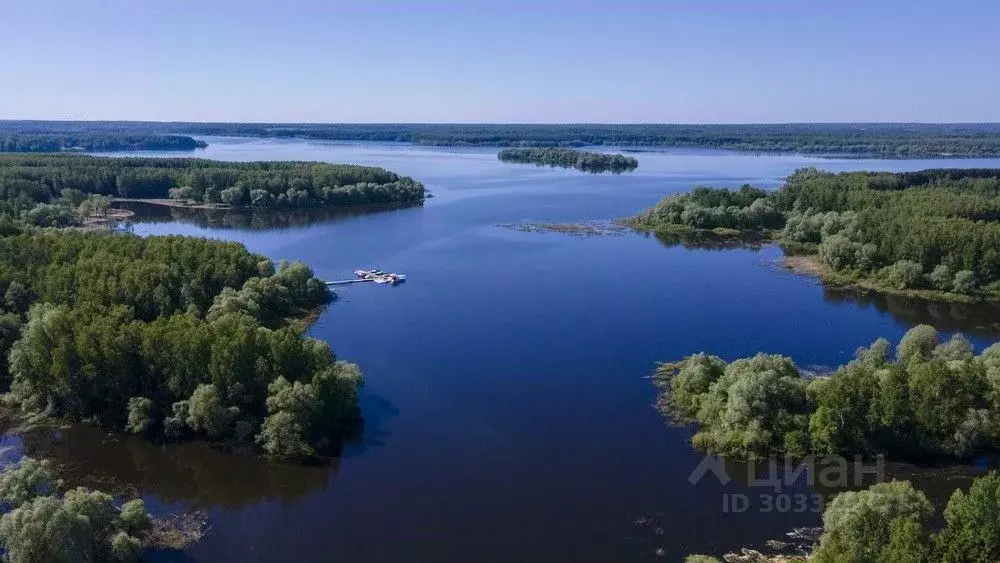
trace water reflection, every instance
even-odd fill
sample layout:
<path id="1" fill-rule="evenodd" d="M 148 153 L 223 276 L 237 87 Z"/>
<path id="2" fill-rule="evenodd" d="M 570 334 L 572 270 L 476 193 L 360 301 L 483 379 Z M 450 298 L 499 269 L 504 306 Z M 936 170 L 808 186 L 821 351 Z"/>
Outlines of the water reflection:
<path id="1" fill-rule="evenodd" d="M 729 235 L 720 235 L 709 232 L 667 233 L 658 232 L 652 235 L 658 242 L 668 248 L 680 246 L 686 249 L 705 250 L 761 249 L 767 242 L 766 238 L 757 233 L 744 233 Z"/>
<path id="2" fill-rule="evenodd" d="M 117 207 L 134 211 L 136 219 L 146 222 L 180 222 L 192 224 L 205 228 L 238 229 L 254 231 L 306 226 L 318 223 L 338 221 L 365 215 L 420 206 L 422 204 L 352 206 L 347 208 L 305 208 L 285 210 L 207 209 L 176 207 L 134 201 L 116 203 Z"/>
<path id="3" fill-rule="evenodd" d="M 880 312 L 889 314 L 908 325 L 923 324 L 930 324 L 943 331 L 957 331 L 992 340 L 1000 335 L 1000 303 L 951 303 L 898 295 L 887 294 L 856 288 L 824 287 L 823 293 L 825 301 L 833 303 L 855 303 L 863 307 L 873 307 Z"/>
<path id="4" fill-rule="evenodd" d="M 129 435 L 111 435 L 93 426 L 77 424 L 60 429 L 36 428 L 19 434 L 24 456 L 50 459 L 60 467 L 60 474 L 68 483 L 125 494 L 149 496 L 154 495 L 164 502 L 182 504 L 185 509 L 240 508 L 266 501 L 294 502 L 311 493 L 327 489 L 337 471 L 338 460 L 321 467 L 281 464 L 257 457 L 226 452 L 199 442 L 159 445 Z"/>

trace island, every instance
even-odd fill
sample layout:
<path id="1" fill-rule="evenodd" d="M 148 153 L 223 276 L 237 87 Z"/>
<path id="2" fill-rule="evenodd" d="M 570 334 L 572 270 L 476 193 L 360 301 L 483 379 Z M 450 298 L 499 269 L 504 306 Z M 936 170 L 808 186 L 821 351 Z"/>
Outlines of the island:
<path id="1" fill-rule="evenodd" d="M 79 152 L 160 151 L 188 151 L 207 147 L 207 142 L 187 136 L 171 134 L 167 135 L 146 133 L 122 134 L 118 133 L 0 133 L 0 152 L 27 152 L 38 153 L 72 151 Z"/>
<path id="2" fill-rule="evenodd" d="M 754 236 L 781 244 L 787 252 L 786 264 L 794 270 L 819 276 L 828 283 L 945 300 L 1000 300 L 1000 169 L 938 169 L 902 173 L 864 172 L 830 173 L 808 168 L 795 171 L 779 189 L 770 192 L 748 186 L 735 190 L 699 187 L 685 193 L 669 195 L 651 208 L 623 222 L 637 230 L 669 236 L 690 235 L 724 237 Z"/>
<path id="3" fill-rule="evenodd" d="M 717 149 L 756 153 L 799 153 L 829 156 L 900 158 L 963 158 L 1000 156 L 1000 124 L 846 123 L 750 124 L 337 124 L 324 123 L 229 123 L 108 121 L 0 121 L 0 133 L 65 134 L 93 133 L 264 137 L 343 141 L 403 142 L 435 146 L 559 147 L 611 146 L 616 147 L 675 147 Z"/>
<path id="4" fill-rule="evenodd" d="M 894 348 L 885 338 L 857 351 L 853 360 L 829 374 L 805 373 L 790 358 L 763 353 L 729 362 L 703 352 L 657 367 L 654 379 L 661 392 L 656 406 L 673 421 L 697 426 L 691 442 L 698 448 L 734 459 L 765 459 L 773 455 L 797 459 L 857 459 L 877 456 L 916 461 L 967 460 L 1000 447 L 1000 344 L 994 344 L 977 355 L 969 341 L 958 334 L 943 342 L 934 328 L 921 324 L 907 332 Z M 932 507 L 924 495 L 902 480 L 877 484 L 865 491 L 840 493 L 827 505 L 821 542 L 810 561 L 948 561 L 989 560 L 1000 534 L 994 515 L 1000 508 L 1000 476 L 992 473 L 977 480 L 967 494 L 957 489 L 944 512 L 946 527 L 935 534 L 930 527 Z M 926 557 L 902 557 L 906 553 L 923 553 Z M 688 561 L 712 561 L 705 557 Z"/>
<path id="5" fill-rule="evenodd" d="M 635 170 L 638 166 L 637 159 L 619 154 L 611 154 L 560 148 L 509 148 L 498 152 L 498 159 L 504 162 L 527 163 L 542 166 L 573 168 L 587 172 L 596 173 L 609 172 L 618 173 Z"/>
<path id="6" fill-rule="evenodd" d="M 424 202 L 425 190 L 422 183 L 380 168 L 315 162 L 230 162 L 188 158 L 99 157 L 80 155 L 33 155 L 9 154 L 0 156 L 0 210 L 38 226 L 60 227 L 78 225 L 87 218 L 102 215 L 110 205 L 108 198 L 144 200 L 148 202 L 260 209 L 281 209 L 339 207 L 380 204 L 418 204 Z"/>

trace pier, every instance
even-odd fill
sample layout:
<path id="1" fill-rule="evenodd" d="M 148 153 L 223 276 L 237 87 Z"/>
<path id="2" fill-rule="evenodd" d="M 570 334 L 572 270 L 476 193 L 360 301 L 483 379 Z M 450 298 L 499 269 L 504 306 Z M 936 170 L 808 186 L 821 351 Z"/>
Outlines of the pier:
<path id="1" fill-rule="evenodd" d="M 356 277 L 352 279 L 329 281 L 325 282 L 327 286 L 344 285 L 355 283 L 368 282 L 373 282 L 381 284 L 396 285 L 406 280 L 406 276 L 402 274 L 385 272 L 379 269 L 367 270 L 359 269 L 354 272 Z"/>

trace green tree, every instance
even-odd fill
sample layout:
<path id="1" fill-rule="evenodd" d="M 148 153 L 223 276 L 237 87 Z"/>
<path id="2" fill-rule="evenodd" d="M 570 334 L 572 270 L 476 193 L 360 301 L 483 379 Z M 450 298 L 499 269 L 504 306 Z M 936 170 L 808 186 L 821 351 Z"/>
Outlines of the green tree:
<path id="1" fill-rule="evenodd" d="M 987 475 L 976 479 L 967 493 L 957 489 L 952 495 L 944 512 L 946 526 L 934 539 L 934 560 L 948 562 L 983 561 L 995 561 L 1000 550 L 1000 476 L 992 471 Z"/>
<path id="2" fill-rule="evenodd" d="M 874 485 L 866 490 L 845 492 L 836 496 L 823 514 L 823 534 L 813 559 L 818 562 L 867 561 L 891 561 L 885 556 L 907 552 L 919 551 L 919 534 L 914 538 L 914 527 L 920 531 L 932 512 L 932 506 L 923 494 L 904 481 L 893 481 Z"/>

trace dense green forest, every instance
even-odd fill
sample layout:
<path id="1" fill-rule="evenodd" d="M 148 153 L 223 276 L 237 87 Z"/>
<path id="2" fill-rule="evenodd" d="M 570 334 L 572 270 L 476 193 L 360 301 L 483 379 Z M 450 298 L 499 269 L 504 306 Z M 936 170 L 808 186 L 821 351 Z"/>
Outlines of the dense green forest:
<path id="1" fill-rule="evenodd" d="M 430 145 L 525 147 L 646 146 L 697 147 L 759 152 L 795 152 L 818 154 L 874 155 L 893 158 L 940 157 L 944 156 L 979 157 L 1000 155 L 1000 124 L 906 124 L 902 123 L 722 125 L 646 124 L 353 124 L 128 122 L 0 121 L 0 133 L 93 133 L 219 135 L 265 137 L 292 137 L 323 140 L 357 140 L 403 142 Z"/>
<path id="2" fill-rule="evenodd" d="M 635 158 L 617 154 L 610 154 L 561 148 L 510 148 L 499 151 L 498 159 L 505 162 L 524 163 L 557 167 L 572 168 L 592 173 L 611 172 L 619 173 L 633 170 L 638 167 L 638 162 Z"/>
<path id="3" fill-rule="evenodd" d="M 61 226 L 73 217 L 73 212 L 89 194 L 129 198 L 172 198 L 187 202 L 216 203 L 257 208 L 287 208 L 409 203 L 422 202 L 425 196 L 423 184 L 380 168 L 351 165 L 338 165 L 315 162 L 230 162 L 185 158 L 123 158 L 74 155 L 0 155 L 0 213 L 16 216 L 34 213 L 33 223 L 48 226 Z"/>
<path id="4" fill-rule="evenodd" d="M 187 136 L 175 135 L 107 133 L 0 133 L 0 152 L 30 152 L 37 153 L 67 151 L 111 152 L 118 151 L 155 150 L 173 151 L 188 150 L 207 147 L 206 143 Z"/>
<path id="5" fill-rule="evenodd" d="M 703 353 L 657 367 L 655 379 L 662 391 L 658 401 L 658 408 L 676 422 L 697 424 L 698 430 L 691 440 L 696 447 L 736 458 L 754 458 L 775 454 L 802 456 L 813 454 L 882 454 L 903 459 L 952 458 L 964 459 L 1000 447 L 1000 344 L 995 344 L 976 356 L 969 341 L 958 335 L 943 343 L 934 328 L 922 324 L 909 331 L 893 350 L 885 338 L 857 351 L 855 359 L 827 376 L 809 377 L 787 357 L 762 354 L 729 362 Z"/>
<path id="6" fill-rule="evenodd" d="M 325 343 L 305 336 L 302 318 L 329 300 L 325 285 L 302 263 L 275 265 L 238 244 L 188 237 L 149 237 L 70 230 L 45 230 L 8 223 L 0 245 L 0 351 L 6 360 L 0 369 L 0 383 L 10 389 L 9 398 L 25 412 L 93 422 L 111 430 L 125 430 L 160 439 L 180 439 L 196 436 L 238 444 L 256 444 L 273 457 L 302 460 L 337 448 L 361 423 L 357 399 L 361 378 L 356 366 L 338 361 Z"/>
<path id="7" fill-rule="evenodd" d="M 141 561 L 145 549 L 158 547 L 157 524 L 146 511 L 142 499 L 136 499 L 120 504 L 109 494 L 81 487 L 66 488 L 48 461 L 23 458 L 16 463 L 5 467 L 0 475 L 0 540 L 6 561 L 16 563 L 61 562 L 127 563 Z"/>
<path id="8" fill-rule="evenodd" d="M 769 192 L 745 186 L 736 191 L 701 187 L 685 193 L 667 196 L 653 207 L 627 222 L 639 230 L 666 233 L 713 230 L 722 234 L 745 233 L 764 234 L 796 252 L 815 253 L 833 281 L 860 282 L 888 290 L 917 290 L 993 297 L 997 293 L 1000 280 L 1000 169 L 942 169 L 903 173 L 852 172 L 836 174 L 810 168 L 795 171 L 777 191 Z"/>
<path id="9" fill-rule="evenodd" d="M 925 495 L 908 481 L 894 481 L 876 484 L 864 490 L 839 493 L 828 505 L 823 514 L 822 535 L 814 551 L 805 560 L 822 563 L 867 562 L 921 563 L 940 562 L 995 562 L 1000 545 L 1000 475 L 992 472 L 975 480 L 967 492 L 958 489 L 952 495 L 943 511 L 943 525 L 934 525 L 934 508 Z M 719 559 L 710 556 L 696 555 L 687 557 L 687 563 L 719 563 Z"/>

